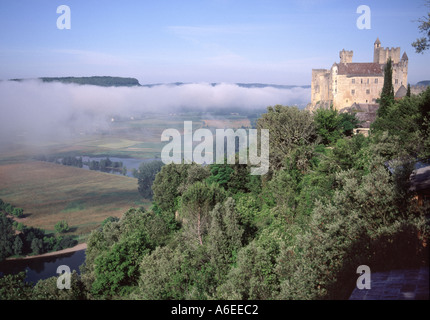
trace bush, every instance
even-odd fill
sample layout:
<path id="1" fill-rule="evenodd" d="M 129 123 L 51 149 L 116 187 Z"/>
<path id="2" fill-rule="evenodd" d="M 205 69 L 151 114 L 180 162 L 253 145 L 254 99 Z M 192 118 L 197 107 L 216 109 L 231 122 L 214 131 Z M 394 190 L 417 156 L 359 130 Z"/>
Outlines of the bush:
<path id="1" fill-rule="evenodd" d="M 70 229 L 67 222 L 65 220 L 61 220 L 63 221 L 59 221 L 55 226 L 55 229 L 57 233 L 65 233 L 69 231 Z"/>

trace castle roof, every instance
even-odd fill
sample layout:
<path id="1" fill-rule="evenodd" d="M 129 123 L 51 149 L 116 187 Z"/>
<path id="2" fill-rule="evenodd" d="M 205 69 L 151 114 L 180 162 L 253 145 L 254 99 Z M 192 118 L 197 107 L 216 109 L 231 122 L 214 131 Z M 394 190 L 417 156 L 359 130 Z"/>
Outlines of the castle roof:
<path id="1" fill-rule="evenodd" d="M 380 39 L 379 41 L 379 37 L 378 36 L 374 44 L 381 44 Z"/>
<path id="2" fill-rule="evenodd" d="M 401 85 L 401 86 L 397 91 L 395 95 L 395 98 L 402 98 L 407 95 L 407 90 L 404 85 Z"/>
<path id="3" fill-rule="evenodd" d="M 359 76 L 383 76 L 383 71 L 378 63 L 339 63 L 338 66 L 338 75 Z"/>
<path id="4" fill-rule="evenodd" d="M 408 60 L 408 57 L 405 51 L 404 53 L 401 60 Z"/>

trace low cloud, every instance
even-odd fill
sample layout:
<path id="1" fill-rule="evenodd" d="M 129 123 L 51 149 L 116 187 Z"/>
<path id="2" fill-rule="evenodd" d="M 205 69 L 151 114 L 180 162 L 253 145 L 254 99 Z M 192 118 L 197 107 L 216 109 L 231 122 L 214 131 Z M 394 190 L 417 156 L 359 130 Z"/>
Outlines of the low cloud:
<path id="1" fill-rule="evenodd" d="M 31 139 L 49 139 L 67 137 L 78 132 L 89 132 L 108 127 L 110 116 L 115 115 L 120 115 L 125 117 L 138 116 L 148 112 L 176 112 L 182 109 L 201 111 L 212 111 L 222 108 L 235 109 L 239 111 L 245 109 L 254 110 L 258 109 L 263 110 L 266 106 L 280 104 L 305 106 L 310 99 L 310 89 L 298 87 L 283 89 L 271 87 L 257 88 L 247 88 L 232 84 L 221 84 L 215 85 L 205 84 L 161 85 L 150 87 L 104 87 L 56 83 L 46 83 L 36 80 L 18 82 L 12 81 L 0 81 L 0 104 L 1 108 L 0 127 L 0 148 L 17 137 L 27 137 Z"/>

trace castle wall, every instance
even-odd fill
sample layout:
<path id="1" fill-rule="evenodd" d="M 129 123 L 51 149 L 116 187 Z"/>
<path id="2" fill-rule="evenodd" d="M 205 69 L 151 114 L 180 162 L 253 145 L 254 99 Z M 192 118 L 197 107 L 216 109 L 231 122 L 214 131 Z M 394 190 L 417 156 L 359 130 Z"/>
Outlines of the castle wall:
<path id="1" fill-rule="evenodd" d="M 315 104 L 321 101 L 325 101 L 332 100 L 332 98 L 329 94 L 330 86 L 330 71 L 326 69 L 313 69 L 312 72 L 311 95 L 311 104 Z"/>
<path id="2" fill-rule="evenodd" d="M 371 77 L 358 76 L 338 75 L 337 78 L 338 91 L 333 100 L 333 106 L 338 110 L 348 107 L 355 103 L 371 104 L 376 103 L 376 101 L 380 96 L 383 86 L 383 77 L 379 76 L 369 76 Z"/>
<path id="3" fill-rule="evenodd" d="M 399 63 L 400 61 L 400 47 L 392 48 L 388 48 L 378 47 L 374 49 L 374 62 L 376 63 L 383 64 L 387 63 L 388 58 L 390 57 L 394 64 Z"/>

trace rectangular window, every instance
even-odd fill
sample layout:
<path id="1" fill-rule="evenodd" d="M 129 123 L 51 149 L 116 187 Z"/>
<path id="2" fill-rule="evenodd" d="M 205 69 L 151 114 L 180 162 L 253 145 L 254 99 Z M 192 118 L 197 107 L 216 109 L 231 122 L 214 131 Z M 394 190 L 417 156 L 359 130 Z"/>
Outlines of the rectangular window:
<path id="1" fill-rule="evenodd" d="M 368 85 L 370 83 L 370 79 L 368 77 L 367 82 Z"/>
<path id="2" fill-rule="evenodd" d="M 355 90 L 353 88 L 351 91 L 352 96 L 353 95 L 355 94 Z"/>
<path id="3" fill-rule="evenodd" d="M 352 79 L 352 84 L 355 84 L 355 79 Z"/>
<path id="4" fill-rule="evenodd" d="M 395 79 L 395 84 L 398 84 L 398 79 Z"/>
<path id="5" fill-rule="evenodd" d="M 379 79 L 375 78 L 375 82 L 373 83 L 378 84 L 378 80 Z"/>
<path id="6" fill-rule="evenodd" d="M 368 88 L 366 91 L 366 94 L 370 94 L 370 90 Z"/>
<path id="7" fill-rule="evenodd" d="M 363 79 L 361 79 L 361 84 L 363 84 Z"/>

